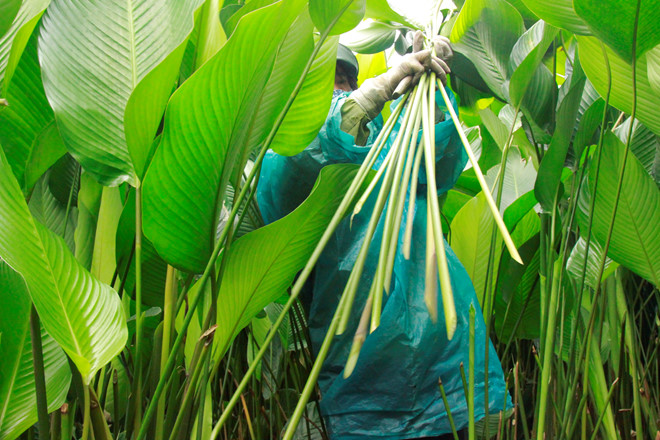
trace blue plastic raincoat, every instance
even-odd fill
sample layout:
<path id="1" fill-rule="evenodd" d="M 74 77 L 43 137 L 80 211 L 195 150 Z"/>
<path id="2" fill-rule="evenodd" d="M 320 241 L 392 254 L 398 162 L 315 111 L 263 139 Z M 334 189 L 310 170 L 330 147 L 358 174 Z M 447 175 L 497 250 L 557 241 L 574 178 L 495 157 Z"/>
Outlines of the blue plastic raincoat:
<path id="1" fill-rule="evenodd" d="M 440 435 L 451 431 L 437 381 L 442 380 L 457 430 L 468 425 L 468 413 L 459 366 L 463 363 L 467 371 L 469 352 L 468 310 L 471 303 L 477 310 L 476 330 L 475 409 L 477 420 L 484 416 L 484 350 L 487 340 L 484 322 L 471 280 L 451 248 L 445 244 L 458 318 L 457 328 L 452 341 L 447 340 L 442 301 L 438 301 L 438 323 L 432 323 L 424 301 L 427 191 L 422 167 L 416 196 L 411 257 L 406 261 L 401 254 L 403 232 L 400 236 L 390 294 L 385 296 L 380 326 L 366 338 L 353 374 L 344 380 L 343 370 L 376 267 L 382 234 L 383 217 L 372 242 L 347 331 L 335 338 L 319 378 L 321 393 L 321 410 L 332 440 L 373 439 L 406 439 Z M 382 127 L 382 117 L 368 123 L 370 134 L 366 147 L 355 146 L 353 137 L 341 130 L 341 108 L 348 97 L 348 93 L 335 93 L 328 117 L 317 138 L 301 154 L 286 158 L 269 151 L 264 160 L 258 190 L 258 200 L 265 222 L 273 222 L 295 209 L 309 193 L 321 168 L 333 163 L 361 163 Z M 354 217 L 351 228 L 348 218 L 342 222 L 317 263 L 308 324 L 314 349 L 319 349 L 359 251 L 376 197 L 375 190 L 360 213 Z M 444 120 L 436 125 L 436 168 L 438 193 L 442 194 L 453 186 L 468 161 L 448 112 Z M 491 344 L 489 372 L 489 413 L 502 411 L 505 398 L 509 407 L 501 365 Z M 379 167 L 398 131 L 402 115 L 392 131 L 388 144 L 374 165 Z M 443 102 L 439 92 L 435 102 Z"/>

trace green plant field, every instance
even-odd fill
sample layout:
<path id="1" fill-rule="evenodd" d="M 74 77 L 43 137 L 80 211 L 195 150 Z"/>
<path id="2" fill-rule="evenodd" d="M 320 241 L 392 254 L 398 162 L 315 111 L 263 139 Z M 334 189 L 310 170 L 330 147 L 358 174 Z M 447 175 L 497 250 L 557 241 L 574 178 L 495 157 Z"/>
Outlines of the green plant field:
<path id="1" fill-rule="evenodd" d="M 454 51 L 449 84 L 458 101 L 461 128 L 478 166 L 468 163 L 455 186 L 438 199 L 437 244 L 443 235 L 466 269 L 475 288 L 495 354 L 487 346 L 474 349 L 501 360 L 513 406 L 470 423 L 470 439 L 660 439 L 660 2 L 656 0 L 454 0 L 391 0 L 0 0 L 0 439 L 252 439 L 328 439 L 319 411 L 319 395 L 304 306 L 297 298 L 328 237 L 374 176 L 352 164 L 324 167 L 309 197 L 293 213 L 265 227 L 255 195 L 262 161 L 268 148 L 286 156 L 299 153 L 314 140 L 330 109 L 339 39 L 359 55 L 361 82 L 385 71 L 393 59 L 409 50 L 414 29 L 449 37 Z M 476 168 L 480 170 L 523 264 L 517 262 L 497 227 Z M 468 406 L 486 408 L 465 385 Z M 457 366 L 473 377 L 471 365 Z"/>

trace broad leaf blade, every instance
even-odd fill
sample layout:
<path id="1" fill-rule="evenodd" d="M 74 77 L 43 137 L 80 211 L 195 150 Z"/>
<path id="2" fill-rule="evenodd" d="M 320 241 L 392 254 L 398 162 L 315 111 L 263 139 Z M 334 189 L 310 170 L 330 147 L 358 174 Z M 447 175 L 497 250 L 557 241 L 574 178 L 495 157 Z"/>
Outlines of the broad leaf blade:
<path id="1" fill-rule="evenodd" d="M 535 15 L 554 26 L 562 28 L 580 35 L 589 35 L 590 31 L 586 23 L 577 15 L 573 6 L 573 0 L 556 0 L 550 3 L 546 0 L 521 0 Z"/>
<path id="2" fill-rule="evenodd" d="M 33 34 L 16 68 L 16 75 L 4 92 L 9 105 L 5 107 L 0 107 L 0 142 L 16 177 L 25 193 L 29 191 L 41 175 L 63 155 L 66 151 L 54 121 L 54 115 L 46 98 L 41 80 L 41 71 L 37 56 L 37 36 Z"/>
<path id="3" fill-rule="evenodd" d="M 216 357 L 222 355 L 238 332 L 250 322 L 264 307 L 284 294 L 298 272 L 304 266 L 340 203 L 356 172 L 358 167 L 354 165 L 340 164 L 323 168 L 309 197 L 292 213 L 281 219 L 242 237 L 233 244 L 227 256 L 228 260 L 218 298 L 218 326 L 215 333 L 214 342 L 220 351 L 215 353 Z"/>
<path id="4" fill-rule="evenodd" d="M 0 333 L 3 337 L 0 341 L 0 352 L 3 356 L 0 366 L 0 440 L 16 438 L 37 421 L 36 396 L 32 351 L 29 323 L 31 301 L 25 283 L 19 274 L 15 272 L 5 263 L 0 261 L 0 300 L 3 306 L 0 312 Z M 53 339 L 42 329 L 42 347 L 48 411 L 55 411 L 65 402 L 71 379 L 71 373 L 65 354 Z"/>
<path id="5" fill-rule="evenodd" d="M 144 232 L 164 259 L 170 264 L 187 271 L 202 272 L 211 254 L 226 184 L 235 165 L 245 152 L 235 146 L 243 146 L 250 132 L 259 101 L 269 78 L 278 49 L 290 26 L 306 5 L 302 0 L 283 0 L 244 16 L 233 35 L 218 53 L 183 84 L 172 97 L 167 109 L 162 140 L 146 176 L 144 186 Z M 262 141 L 267 133 L 260 133 Z"/>
<path id="6" fill-rule="evenodd" d="M 596 0 L 574 0 L 573 4 L 578 15 L 587 23 L 593 34 L 607 44 L 620 56 L 630 64 L 632 60 L 632 52 L 638 1 Z M 640 57 L 648 50 L 660 43 L 660 6 L 656 0 L 639 0 L 640 6 L 636 37 L 636 56 Z"/>
<path id="7" fill-rule="evenodd" d="M 0 211 L 4 213 L 0 221 L 0 257 L 24 277 L 33 301 L 45 328 L 72 359 L 78 368 L 85 382 L 89 383 L 97 370 L 106 364 L 124 348 L 127 335 L 126 325 L 120 300 L 112 288 L 101 283 L 90 275 L 75 259 L 62 240 L 33 219 L 25 202 L 21 191 L 12 173 L 4 154 L 0 150 Z"/>
<path id="8" fill-rule="evenodd" d="M 0 37 L 2 37 L 10 28 L 17 14 L 22 3 L 22 0 L 2 0 L 0 3 Z"/>
<path id="9" fill-rule="evenodd" d="M 4 35 L 0 36 L 0 94 L 4 94 L 13 76 L 16 67 L 35 27 L 44 11 L 50 2 L 50 0 L 24 0 L 10 28 Z"/>
<path id="10" fill-rule="evenodd" d="M 323 32 L 332 26 L 330 35 L 337 35 L 348 31 L 357 26 L 364 16 L 366 8 L 366 0 L 311 0 L 309 6 L 310 14 L 314 23 L 319 30 Z M 347 6 L 346 10 L 335 24 L 332 23 L 337 14 L 345 8 Z"/>
<path id="11" fill-rule="evenodd" d="M 135 148 L 148 148 L 161 118 L 163 109 L 174 84 L 178 67 L 177 59 L 167 59 L 168 55 L 182 44 L 192 28 L 192 14 L 199 0 L 146 1 L 131 3 L 116 0 L 96 3 L 54 0 L 44 16 L 39 43 L 39 54 L 43 69 L 43 80 L 46 93 L 57 118 L 59 128 L 69 150 L 85 169 L 104 185 L 116 185 L 126 181 L 136 185 L 136 172 L 128 151 L 127 140 L 135 142 Z M 146 76 L 148 93 L 142 93 L 128 116 L 128 139 L 124 131 L 125 110 L 131 94 Z M 165 65 L 152 75 L 147 75 L 167 58 Z M 134 118 L 140 119 L 137 127 Z M 180 48 L 179 58 L 184 54 Z"/>
<path id="12" fill-rule="evenodd" d="M 660 236 L 657 229 L 660 222 L 660 190 L 633 154 L 628 153 L 622 188 L 608 254 L 612 259 L 627 267 L 656 285 L 660 287 Z M 593 215 L 592 233 L 602 246 L 606 242 L 617 189 L 620 170 L 623 163 L 625 146 L 614 134 L 608 133 L 604 138 L 595 208 Z M 596 169 L 593 161 L 589 170 L 589 185 L 588 192 L 592 192 Z M 586 206 L 581 206 L 583 215 L 581 225 L 584 225 L 587 212 Z"/>
<path id="13" fill-rule="evenodd" d="M 657 104 L 660 100 L 660 94 L 653 89 L 648 79 L 646 55 L 642 55 L 637 62 L 637 76 L 636 80 L 637 96 L 637 102 L 636 117 L 656 134 L 660 135 L 660 114 L 657 110 Z M 632 67 L 607 47 L 605 49 L 611 70 L 611 86 L 610 105 L 614 106 L 628 114 L 632 113 Z M 600 45 L 599 40 L 593 37 L 578 37 L 580 62 L 587 76 L 597 91 L 604 97 L 607 93 L 607 66 Z"/>

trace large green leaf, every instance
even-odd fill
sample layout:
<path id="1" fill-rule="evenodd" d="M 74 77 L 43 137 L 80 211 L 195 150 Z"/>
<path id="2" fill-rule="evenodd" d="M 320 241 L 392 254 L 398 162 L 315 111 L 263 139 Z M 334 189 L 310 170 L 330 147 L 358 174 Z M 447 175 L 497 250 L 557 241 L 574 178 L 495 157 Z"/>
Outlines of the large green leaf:
<path id="1" fill-rule="evenodd" d="M 573 0 L 575 11 L 588 25 L 595 35 L 608 45 L 620 56 L 630 64 L 632 60 L 633 37 L 636 37 L 636 57 L 640 56 L 653 47 L 660 44 L 660 5 L 657 0 L 638 0 L 628 1 L 606 0 Z M 638 1 L 640 4 L 639 17 L 635 36 L 635 20 Z"/>
<path id="2" fill-rule="evenodd" d="M 127 334 L 125 320 L 119 298 L 114 291 L 91 276 L 75 259 L 62 239 L 34 220 L 30 212 L 3 152 L 0 150 L 0 210 L 3 214 L 0 220 L 0 257 L 24 277 L 32 299 L 46 330 L 68 354 L 79 369 L 85 383 L 89 383 L 97 370 L 106 364 L 123 349 Z"/>
<path id="3" fill-rule="evenodd" d="M 645 169 L 654 179 L 656 183 L 660 186 L 660 140 L 646 127 L 635 119 L 632 129 L 632 137 L 630 145 L 630 150 L 637 158 Z M 630 130 L 630 125 L 633 119 L 629 118 L 613 131 L 623 143 L 626 143 Z"/>
<path id="4" fill-rule="evenodd" d="M 637 103 L 636 118 L 638 119 L 656 134 L 660 135 L 660 114 L 657 110 L 657 104 L 660 100 L 660 94 L 653 89 L 648 79 L 646 55 L 642 55 L 637 61 Z M 632 66 L 622 59 L 607 47 L 605 49 L 611 70 L 611 87 L 610 104 L 629 114 L 632 112 Z M 603 56 L 599 40 L 593 37 L 578 37 L 580 62 L 587 76 L 597 91 L 604 97 L 607 93 L 607 65 Z"/>
<path id="5" fill-rule="evenodd" d="M 63 238 L 68 247 L 71 252 L 75 251 L 74 234 L 78 213 L 76 207 L 71 207 L 67 211 L 67 205 L 60 202 L 55 198 L 49 188 L 49 180 L 53 172 L 49 171 L 36 184 L 30 198 L 29 207 L 34 219 L 41 223 L 57 235 Z"/>
<path id="6" fill-rule="evenodd" d="M 118 1 L 77 2 L 54 0 L 44 16 L 39 43 L 39 54 L 43 69 L 43 81 L 47 96 L 55 113 L 62 136 L 69 150 L 85 169 L 103 184 L 116 185 L 127 180 L 135 185 L 145 166 L 145 151 L 150 146 L 176 78 L 188 35 L 193 28 L 193 13 L 201 0 L 171 0 L 167 1 L 147 0 L 132 2 Z"/>
<path id="7" fill-rule="evenodd" d="M 366 0 L 311 0 L 309 6 L 310 14 L 317 28 L 322 32 L 332 26 L 330 34 L 335 35 L 341 34 L 348 31 L 358 25 L 364 16 L 366 8 Z M 333 25 L 332 23 L 335 18 L 345 7 L 346 9 L 337 22 Z"/>
<path id="8" fill-rule="evenodd" d="M 591 239 L 588 256 L 586 250 L 586 240 L 581 237 L 574 246 L 568 259 L 566 265 L 567 271 L 573 278 L 579 284 L 584 269 L 585 277 L 585 284 L 591 288 L 596 289 L 598 282 L 598 273 L 603 252 L 602 246 L 595 239 Z M 602 281 L 613 273 L 619 265 L 606 257 Z"/>
<path id="9" fill-rule="evenodd" d="M 454 50 L 463 54 L 473 63 L 480 75 L 493 93 L 502 100 L 506 100 L 507 82 L 510 78 L 511 73 L 509 62 L 511 51 L 517 41 L 524 31 L 523 21 L 518 11 L 504 0 L 467 0 L 454 25 L 451 36 L 454 46 Z"/>
<path id="10" fill-rule="evenodd" d="M 470 276 L 480 302 L 483 300 L 486 282 L 487 267 L 491 243 L 492 229 L 495 224 L 483 193 L 479 193 L 462 207 L 451 222 L 451 238 L 450 245 Z M 503 241 L 500 234 L 496 234 L 494 245 L 495 249 L 493 267 L 498 268 Z M 491 273 L 492 279 L 496 279 L 497 273 Z"/>
<path id="11" fill-rule="evenodd" d="M 557 112 L 555 129 L 552 139 L 540 165 L 537 181 L 534 189 L 535 197 L 546 212 L 551 212 L 555 205 L 561 183 L 561 176 L 573 133 L 586 79 L 583 72 L 576 62 L 576 67 L 569 82 L 563 85 L 568 91 L 559 105 Z"/>
<path id="12" fill-rule="evenodd" d="M 314 61 L 302 87 L 287 114 L 270 147 L 279 154 L 286 155 L 291 155 L 299 153 L 311 143 L 324 123 L 329 111 L 334 83 L 334 68 L 336 64 L 337 37 L 329 37 L 322 47 Z"/>
<path id="13" fill-rule="evenodd" d="M 0 38 L 8 31 L 18 12 L 22 3 L 22 0 L 0 0 Z"/>
<path id="14" fill-rule="evenodd" d="M 545 0 L 521 0 L 535 15 L 554 26 L 562 28 L 581 35 L 589 35 L 590 31 L 585 22 L 577 15 L 573 6 L 573 0 L 556 0 L 552 2 Z"/>
<path id="15" fill-rule="evenodd" d="M 31 303 L 25 283 L 19 274 L 0 260 L 0 300 L 3 306 L 0 312 L 0 351 L 2 358 L 0 365 L 0 439 L 14 439 L 37 421 L 36 396 L 31 339 L 29 326 Z M 65 401 L 71 379 L 71 373 L 65 354 L 53 339 L 42 328 L 41 335 L 48 411 L 53 411 L 61 406 Z"/>
<path id="16" fill-rule="evenodd" d="M 522 159 L 521 155 L 518 149 L 514 147 L 509 150 L 507 157 L 500 207 L 500 211 L 504 212 L 509 206 L 525 194 L 533 190 L 537 174 L 532 162 Z M 500 163 L 489 170 L 485 176 L 486 181 L 495 194 L 497 193 L 495 183 L 501 168 Z"/>
<path id="17" fill-rule="evenodd" d="M 392 9 L 387 0 L 366 0 L 366 7 L 365 18 L 369 18 L 386 21 L 390 21 L 406 25 L 409 27 L 415 27 L 411 24 L 403 16 Z"/>
<path id="18" fill-rule="evenodd" d="M 4 94 L 6 89 L 12 78 L 17 65 L 35 27 L 44 11 L 51 0 L 24 0 L 10 28 L 4 35 L 0 36 L 0 94 Z"/>
<path id="19" fill-rule="evenodd" d="M 509 88 L 509 94 L 513 107 L 523 105 L 529 112 L 536 123 L 540 125 L 546 122 L 552 109 L 552 103 L 556 88 L 556 84 L 551 73 L 546 66 L 541 63 L 548 48 L 553 41 L 559 30 L 543 21 L 538 21 L 520 37 L 513 48 L 511 54 L 512 73 Z"/>
<path id="20" fill-rule="evenodd" d="M 652 88 L 656 93 L 660 94 L 660 44 L 651 49 L 646 53 L 647 65 L 647 74 L 649 82 Z"/>
<path id="21" fill-rule="evenodd" d="M 626 267 L 660 287 L 660 235 L 657 228 L 660 223 L 660 191 L 653 180 L 633 154 L 628 154 L 621 192 L 608 254 L 613 260 Z M 625 150 L 625 146 L 611 131 L 604 138 L 599 177 L 593 220 L 592 234 L 602 246 L 606 242 Z M 582 215 L 578 216 L 582 229 L 586 231 L 586 216 L 588 209 L 585 203 L 580 203 Z M 589 194 L 593 191 L 596 167 L 593 160 L 589 170 Z"/>
<path id="22" fill-rule="evenodd" d="M 260 112 L 265 88 L 270 77 L 278 50 L 291 25 L 298 16 L 307 14 L 304 0 L 283 0 L 246 15 L 222 49 L 182 85 L 173 96 L 167 109 L 162 140 L 145 179 L 144 188 L 144 232 L 164 259 L 171 264 L 186 271 L 201 272 L 206 265 L 212 249 L 227 182 L 237 162 L 246 157 L 247 151 L 263 141 L 271 127 L 262 121 L 271 118 L 275 109 L 269 106 L 271 113 Z M 306 41 L 301 39 L 299 47 L 304 50 Z M 255 122 L 259 122 L 260 132 L 254 131 Z M 246 145 L 248 138 L 254 139 L 254 145 Z M 281 99 L 277 94 L 269 99 Z"/>
<path id="23" fill-rule="evenodd" d="M 35 33 L 31 38 L 16 68 L 16 74 L 4 92 L 9 105 L 5 107 L 0 107 L 0 142 L 17 179 L 27 194 L 38 178 L 58 159 L 66 152 L 55 123 L 53 113 L 44 93 L 41 77 L 41 72 L 37 55 L 37 36 Z"/>
<path id="24" fill-rule="evenodd" d="M 397 32 L 398 27 L 390 24 L 376 21 L 364 22 L 355 29 L 342 36 L 342 43 L 355 52 L 366 54 L 373 54 L 378 53 L 387 49 L 393 45 Z"/>
<path id="25" fill-rule="evenodd" d="M 323 168 L 310 195 L 299 207 L 286 217 L 242 237 L 233 244 L 227 256 L 227 264 L 223 277 L 218 299 L 217 329 L 214 338 L 214 342 L 220 351 L 216 352 L 216 356 L 222 355 L 238 332 L 248 324 L 265 306 L 285 294 L 296 274 L 306 263 L 342 199 L 358 168 L 356 165 L 340 164 Z"/>

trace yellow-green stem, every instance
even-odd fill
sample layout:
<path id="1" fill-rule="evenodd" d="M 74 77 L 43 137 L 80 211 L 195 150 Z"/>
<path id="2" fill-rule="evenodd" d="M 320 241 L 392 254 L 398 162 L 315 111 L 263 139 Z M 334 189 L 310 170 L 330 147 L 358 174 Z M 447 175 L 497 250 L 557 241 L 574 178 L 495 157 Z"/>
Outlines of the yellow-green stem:
<path id="1" fill-rule="evenodd" d="M 470 147 L 467 139 L 460 124 L 458 117 L 455 112 L 447 94 L 441 84 L 438 85 L 453 121 L 466 152 L 473 167 L 476 176 L 479 182 L 489 207 L 491 211 L 509 252 L 513 259 L 521 264 L 524 264 L 506 227 L 492 197 L 492 195 L 477 161 Z"/>
<path id="2" fill-rule="evenodd" d="M 160 367 L 161 373 L 165 371 L 167 360 L 169 356 L 172 332 L 173 316 L 173 311 L 176 304 L 176 296 L 175 269 L 168 265 L 167 270 L 165 287 L 164 292 L 164 312 L 162 336 Z M 163 438 L 163 427 L 165 408 L 165 395 L 162 395 L 159 400 L 157 409 L 156 422 L 155 438 L 159 439 Z"/>

